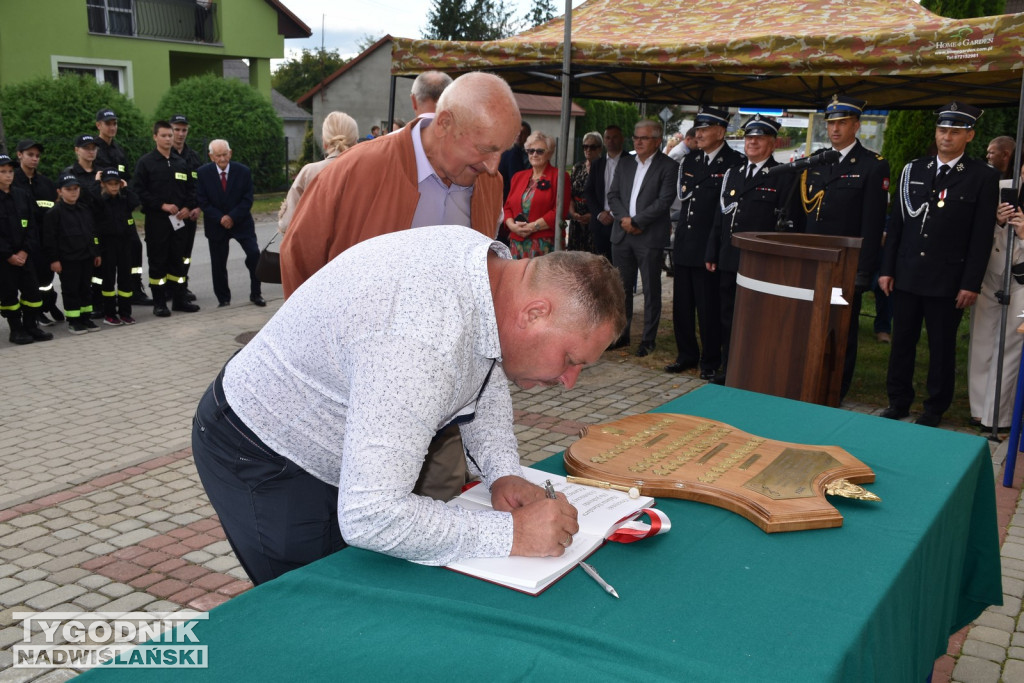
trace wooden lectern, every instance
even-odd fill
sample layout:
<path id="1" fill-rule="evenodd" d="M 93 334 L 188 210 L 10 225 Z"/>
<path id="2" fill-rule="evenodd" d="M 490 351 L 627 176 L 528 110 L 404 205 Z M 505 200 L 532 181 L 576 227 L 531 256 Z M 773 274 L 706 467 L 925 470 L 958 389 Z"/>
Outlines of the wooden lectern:
<path id="1" fill-rule="evenodd" d="M 850 312 L 861 242 L 860 238 L 807 234 L 771 232 L 733 234 L 731 243 L 741 250 L 726 386 L 835 407 L 838 405 L 848 331 L 852 323 Z"/>

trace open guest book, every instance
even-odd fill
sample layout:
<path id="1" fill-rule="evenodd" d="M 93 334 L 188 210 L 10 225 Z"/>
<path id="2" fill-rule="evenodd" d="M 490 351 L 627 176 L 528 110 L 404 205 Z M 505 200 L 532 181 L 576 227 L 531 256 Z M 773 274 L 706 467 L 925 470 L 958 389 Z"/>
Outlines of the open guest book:
<path id="1" fill-rule="evenodd" d="M 523 467 L 522 476 L 533 483 L 543 487 L 545 481 L 550 480 L 556 491 L 565 495 L 578 511 L 579 532 L 573 537 L 573 541 L 561 557 L 529 557 L 475 558 L 452 562 L 446 568 L 535 596 L 566 574 L 603 544 L 606 539 L 622 526 L 639 516 L 643 509 L 653 505 L 655 499 L 644 496 L 632 498 L 624 492 L 568 483 L 565 477 Z M 469 510 L 492 510 L 490 493 L 484 485 L 475 485 L 447 503 Z"/>

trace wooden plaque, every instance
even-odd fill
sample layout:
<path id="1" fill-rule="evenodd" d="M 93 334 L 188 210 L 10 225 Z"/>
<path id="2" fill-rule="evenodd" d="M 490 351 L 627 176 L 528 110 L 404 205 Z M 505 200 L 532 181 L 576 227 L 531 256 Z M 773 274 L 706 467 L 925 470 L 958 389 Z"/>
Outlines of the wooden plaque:
<path id="1" fill-rule="evenodd" d="M 667 413 L 647 413 L 583 429 L 580 439 L 565 450 L 565 469 L 572 475 L 612 484 L 613 488 L 636 487 L 642 495 L 687 499 L 718 506 L 744 516 L 767 533 L 842 526 L 843 517 L 825 498 L 826 487 L 874 482 L 874 472 L 842 448 L 775 441 L 749 434 L 724 423 L 687 415 Z M 872 494 L 852 486 L 866 494 L 849 496 L 873 498 Z"/>

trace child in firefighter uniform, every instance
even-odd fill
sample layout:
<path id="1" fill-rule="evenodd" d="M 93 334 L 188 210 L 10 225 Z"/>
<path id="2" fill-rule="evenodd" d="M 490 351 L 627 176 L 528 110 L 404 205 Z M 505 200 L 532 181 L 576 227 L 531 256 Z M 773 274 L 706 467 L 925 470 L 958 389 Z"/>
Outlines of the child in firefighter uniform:
<path id="1" fill-rule="evenodd" d="M 98 330 L 98 326 L 89 319 L 92 310 L 90 286 L 93 268 L 101 264 L 98 239 L 94 233 L 94 222 L 91 210 L 79 201 L 81 190 L 78 178 L 73 174 L 63 172 L 58 181 L 58 202 L 45 216 L 42 237 L 44 254 L 50 263 L 51 270 L 59 275 L 65 312 L 72 335 Z"/>

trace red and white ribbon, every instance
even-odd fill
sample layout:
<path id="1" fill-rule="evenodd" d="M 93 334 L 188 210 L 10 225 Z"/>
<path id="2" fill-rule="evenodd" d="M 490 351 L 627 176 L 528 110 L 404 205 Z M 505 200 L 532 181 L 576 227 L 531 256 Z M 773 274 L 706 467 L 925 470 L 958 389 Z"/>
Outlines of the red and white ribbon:
<path id="1" fill-rule="evenodd" d="M 633 543 L 654 536 L 668 532 L 671 528 L 671 523 L 667 515 L 662 511 L 651 508 L 644 508 L 633 517 L 633 521 L 628 521 L 609 536 L 607 540 L 622 543 Z M 645 514 L 650 520 L 649 524 L 638 520 Z"/>

